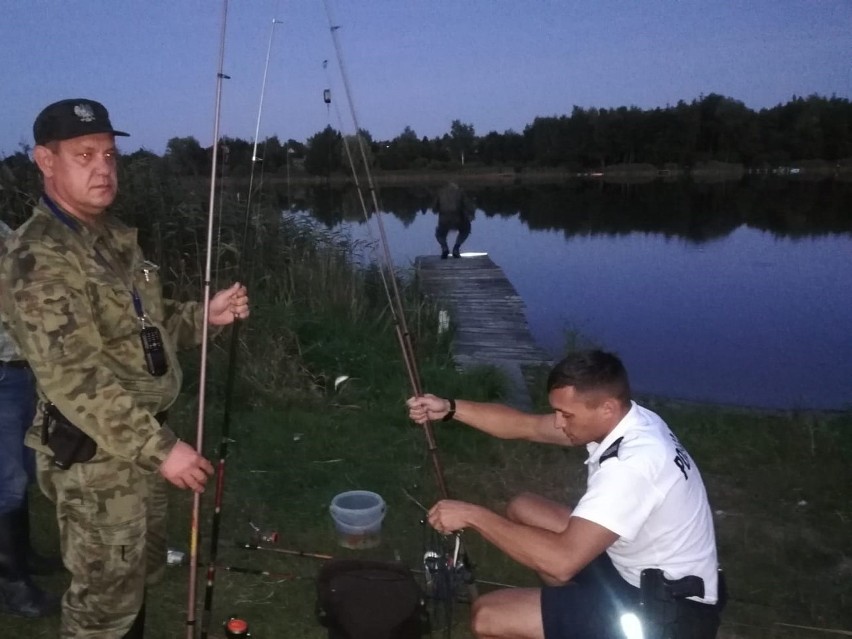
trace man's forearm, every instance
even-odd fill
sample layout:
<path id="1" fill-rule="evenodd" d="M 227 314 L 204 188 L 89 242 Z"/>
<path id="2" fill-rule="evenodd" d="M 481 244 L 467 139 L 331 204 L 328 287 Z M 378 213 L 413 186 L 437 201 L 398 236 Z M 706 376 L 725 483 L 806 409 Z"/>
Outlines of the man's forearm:
<path id="1" fill-rule="evenodd" d="M 543 430 L 553 430 L 550 428 L 546 429 L 542 427 L 544 421 L 551 417 L 546 415 L 529 414 L 501 404 L 476 402 L 465 400 L 456 400 L 455 419 L 492 436 L 502 439 L 523 439 L 533 441 L 542 441 L 540 434 Z"/>

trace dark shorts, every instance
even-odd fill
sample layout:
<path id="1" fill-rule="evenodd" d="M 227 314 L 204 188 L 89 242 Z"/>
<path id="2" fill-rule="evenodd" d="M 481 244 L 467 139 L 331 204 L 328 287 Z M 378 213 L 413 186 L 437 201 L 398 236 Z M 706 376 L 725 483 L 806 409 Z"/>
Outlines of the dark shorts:
<path id="1" fill-rule="evenodd" d="M 542 588 L 541 601 L 542 619 L 545 639 L 626 639 L 620 621 L 625 612 L 639 612 L 640 590 L 626 582 L 618 573 L 607 554 L 603 553 L 577 575 L 570 583 L 563 586 Z M 678 600 L 676 618 L 669 630 L 671 636 L 681 639 L 712 639 L 718 630 L 721 605 L 708 605 L 686 600 Z M 658 635 L 660 628 L 646 627 L 644 637 L 648 639 Z"/>
<path id="2" fill-rule="evenodd" d="M 545 639 L 625 639 L 620 624 L 620 617 L 623 612 L 638 609 L 639 589 L 630 585 L 618 573 L 607 554 L 603 553 L 579 573 L 567 585 L 542 588 L 541 607 Z"/>

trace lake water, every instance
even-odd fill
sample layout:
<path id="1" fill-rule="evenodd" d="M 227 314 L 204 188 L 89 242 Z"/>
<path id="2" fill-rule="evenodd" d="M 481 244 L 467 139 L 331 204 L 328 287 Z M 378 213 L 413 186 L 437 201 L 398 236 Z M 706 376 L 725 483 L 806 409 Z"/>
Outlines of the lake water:
<path id="1" fill-rule="evenodd" d="M 635 392 L 669 397 L 756 407 L 841 409 L 852 407 L 852 232 L 846 229 L 852 210 L 846 207 L 847 187 L 834 187 L 831 199 L 806 205 L 821 189 L 809 184 L 792 195 L 774 191 L 780 210 L 758 197 L 744 210 L 736 193 L 706 195 L 714 190 L 671 196 L 679 207 L 667 216 L 657 213 L 640 190 L 658 189 L 657 202 L 670 186 L 649 187 L 606 187 L 615 193 L 570 193 L 527 187 L 521 200 L 496 188 L 471 194 L 487 207 L 479 209 L 463 251 L 486 252 L 500 266 L 526 303 L 529 326 L 538 343 L 557 359 L 576 336 L 619 354 L 627 366 Z M 438 253 L 433 234 L 436 219 L 421 194 L 413 196 L 418 205 L 383 203 L 393 213 L 381 215 L 396 264 L 409 266 L 416 256 Z M 376 222 L 338 220 L 325 221 L 327 225 L 348 232 L 355 240 L 378 241 Z M 773 215 L 780 231 L 766 228 Z M 655 224 L 652 214 L 674 222 Z M 548 208 L 555 202 L 561 213 Z"/>

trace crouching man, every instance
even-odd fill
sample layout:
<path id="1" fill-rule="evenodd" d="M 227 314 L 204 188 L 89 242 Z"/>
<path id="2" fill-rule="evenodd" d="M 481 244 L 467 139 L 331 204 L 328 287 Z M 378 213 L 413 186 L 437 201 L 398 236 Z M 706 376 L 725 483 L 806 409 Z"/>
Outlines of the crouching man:
<path id="1" fill-rule="evenodd" d="M 553 368 L 546 383 L 552 413 L 544 415 L 527 414 L 503 405 L 440 398 L 429 394 L 408 399 L 409 415 L 416 422 L 454 419 L 500 439 L 518 439 L 564 446 L 587 446 L 588 488 L 574 508 L 528 493 L 511 499 L 504 516 L 476 504 L 452 500 L 441 500 L 429 510 L 429 523 L 441 533 L 473 529 L 515 560 L 540 574 L 544 587 L 496 590 L 477 599 L 472 610 L 472 628 L 479 638 L 528 639 L 672 638 L 711 639 L 717 635 L 720 609 L 720 582 L 712 516 L 702 478 L 694 461 L 660 417 L 632 401 L 627 373 L 621 361 L 614 355 L 597 350 L 571 354 Z"/>

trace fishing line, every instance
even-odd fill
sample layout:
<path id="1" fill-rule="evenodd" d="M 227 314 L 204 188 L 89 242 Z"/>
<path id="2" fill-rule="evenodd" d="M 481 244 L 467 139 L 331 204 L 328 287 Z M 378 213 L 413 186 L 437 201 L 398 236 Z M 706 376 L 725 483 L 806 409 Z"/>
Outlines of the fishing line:
<path id="1" fill-rule="evenodd" d="M 337 33 L 339 27 L 333 20 L 328 0 L 323 0 L 343 86 L 354 128 L 366 179 L 381 240 L 384 267 L 387 271 L 390 285 L 386 290 L 390 309 L 403 360 L 414 396 L 423 396 L 422 384 L 416 362 L 411 335 L 406 322 L 401 296 L 399 289 L 376 191 L 357 115 Z M 426 420 L 422 425 L 437 484 L 442 498 L 447 499 L 449 495 L 431 421 Z M 463 574 L 471 600 L 477 599 L 478 593 L 473 577 L 472 568 L 465 549 L 461 551 Z M 355 166 L 351 163 L 356 186 L 360 194 L 360 184 Z M 369 224 L 369 215 L 365 205 L 364 210 L 365 218 Z M 455 533 L 456 538 L 460 541 L 460 533 Z"/>
<path id="2" fill-rule="evenodd" d="M 218 452 L 218 461 L 216 473 L 216 487 L 214 501 L 214 510 L 211 527 L 210 544 L 200 639 L 207 639 L 211 617 L 221 523 L 221 515 L 224 491 L 225 466 L 230 438 L 230 427 L 236 377 L 240 329 L 243 319 L 235 317 L 232 326 L 229 345 L 222 427 Z M 257 155 L 257 147 L 270 57 L 276 25 L 283 22 L 273 18 L 270 32 L 257 117 L 254 142 L 252 152 L 252 162 L 244 222 L 237 267 L 236 282 L 241 280 L 245 270 L 250 270 L 245 264 L 254 190 L 254 177 L 257 164 L 262 161 Z"/>
<path id="3" fill-rule="evenodd" d="M 365 222 L 374 258 L 378 253 L 376 247 L 381 243 L 376 241 L 373 235 L 368 208 L 364 198 L 355 162 L 350 146 L 350 142 L 346 135 L 342 135 L 343 145 L 352 174 L 353 181 Z M 379 268 L 379 275 L 387 300 L 393 299 L 391 291 L 384 268 Z M 344 129 L 344 123 L 339 109 L 336 102 L 333 101 L 336 117 L 342 133 Z M 330 89 L 325 89 L 323 98 L 332 103 Z M 331 85 L 327 67 L 328 60 L 324 60 L 323 67 L 326 71 L 326 75 L 329 86 Z M 356 130 L 355 137 L 360 139 L 361 132 Z M 391 303 L 391 312 L 395 311 Z M 381 264 L 381 259 L 377 260 Z"/>
<path id="4" fill-rule="evenodd" d="M 209 324 L 209 311 L 215 202 L 221 107 L 222 82 L 227 76 L 223 73 L 228 4 L 228 0 L 223 0 L 223 4 L 218 69 L 216 77 L 216 92 L 214 113 L 213 146 L 207 238 L 203 298 L 203 318 L 200 365 L 197 430 L 195 447 L 199 454 L 202 452 L 204 435 L 204 422 Z M 199 525 L 201 493 L 194 491 L 190 530 L 189 569 L 189 581 L 186 626 L 187 639 L 193 639 L 195 630 L 196 586 L 197 580 Z"/>

